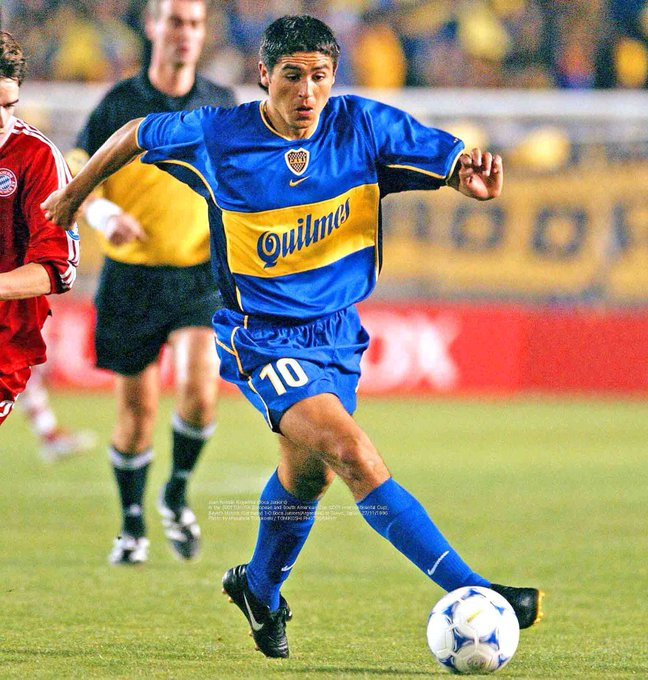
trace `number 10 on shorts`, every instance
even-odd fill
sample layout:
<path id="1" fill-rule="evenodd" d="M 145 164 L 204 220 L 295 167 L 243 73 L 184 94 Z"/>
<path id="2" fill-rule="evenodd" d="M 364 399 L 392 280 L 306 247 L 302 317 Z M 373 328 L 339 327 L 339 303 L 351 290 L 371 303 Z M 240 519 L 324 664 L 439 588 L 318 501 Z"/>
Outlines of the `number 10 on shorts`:
<path id="1" fill-rule="evenodd" d="M 282 358 L 273 363 L 268 364 L 261 369 L 259 376 L 262 380 L 268 378 L 278 395 L 282 395 L 286 393 L 288 387 L 300 387 L 304 385 L 308 382 L 308 377 L 299 362 L 292 358 Z"/>

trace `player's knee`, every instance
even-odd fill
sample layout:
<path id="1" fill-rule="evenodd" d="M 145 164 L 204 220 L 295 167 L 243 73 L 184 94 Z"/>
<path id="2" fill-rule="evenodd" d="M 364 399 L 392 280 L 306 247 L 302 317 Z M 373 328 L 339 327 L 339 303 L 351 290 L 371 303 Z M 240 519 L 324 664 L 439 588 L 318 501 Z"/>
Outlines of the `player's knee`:
<path id="1" fill-rule="evenodd" d="M 181 391 L 178 395 L 178 413 L 184 420 L 194 426 L 203 427 L 213 422 L 215 415 L 215 405 L 216 399 L 213 390 L 196 388 L 195 390 L 188 388 Z"/>
<path id="2" fill-rule="evenodd" d="M 330 451 L 333 461 L 332 465 L 337 473 L 346 481 L 363 479 L 372 474 L 373 470 L 384 465 L 377 451 L 369 439 L 363 432 L 346 436 L 333 442 Z"/>
<path id="3" fill-rule="evenodd" d="M 113 444 L 120 452 L 140 452 L 150 447 L 152 441 L 153 421 L 146 421 L 129 418 L 122 418 L 116 423 L 113 434 Z"/>
<path id="4" fill-rule="evenodd" d="M 156 414 L 155 404 L 145 399 L 127 399 L 120 404 L 114 436 L 115 442 L 120 450 L 129 451 L 139 450 L 149 445 L 154 427 Z"/>
<path id="5" fill-rule="evenodd" d="M 178 412 L 180 416 L 185 422 L 194 427 L 204 428 L 214 422 L 214 410 L 213 405 L 205 402 L 192 402 L 178 408 Z"/>
<path id="6" fill-rule="evenodd" d="M 129 398 L 122 405 L 120 409 L 120 417 L 132 424 L 133 429 L 140 429 L 145 428 L 154 421 L 156 414 L 156 406 L 153 400 L 133 398 Z"/>
<path id="7" fill-rule="evenodd" d="M 335 473 L 329 468 L 302 474 L 292 480 L 293 492 L 296 497 L 305 500 L 312 500 L 319 499 L 326 491 L 335 477 Z"/>

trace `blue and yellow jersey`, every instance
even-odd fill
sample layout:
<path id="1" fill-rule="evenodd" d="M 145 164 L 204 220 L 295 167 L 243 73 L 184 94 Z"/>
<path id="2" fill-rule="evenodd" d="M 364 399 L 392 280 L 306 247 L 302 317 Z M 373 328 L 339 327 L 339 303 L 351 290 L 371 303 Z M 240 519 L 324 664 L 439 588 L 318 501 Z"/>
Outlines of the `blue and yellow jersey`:
<path id="1" fill-rule="evenodd" d="M 138 128 L 138 143 L 146 152 L 141 161 L 163 168 L 202 195 L 208 203 L 213 267 L 226 306 L 246 314 L 305 320 L 332 313 L 364 299 L 374 289 L 381 264 L 381 198 L 389 193 L 417 189 L 436 189 L 445 184 L 463 148 L 463 142 L 445 132 L 424 126 L 403 111 L 377 102 L 353 96 L 332 97 L 323 110 L 316 130 L 308 139 L 290 140 L 275 132 L 264 115 L 262 101 L 227 109 L 207 107 L 188 112 L 148 115 Z M 182 225 L 177 225 L 174 238 L 183 239 Z"/>

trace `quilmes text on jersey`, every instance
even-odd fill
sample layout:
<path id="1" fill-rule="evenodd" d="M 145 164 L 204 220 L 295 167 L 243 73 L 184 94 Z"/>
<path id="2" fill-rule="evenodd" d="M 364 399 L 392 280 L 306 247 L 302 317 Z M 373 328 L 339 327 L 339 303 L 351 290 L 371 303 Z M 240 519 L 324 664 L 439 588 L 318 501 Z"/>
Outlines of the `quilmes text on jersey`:
<path id="1" fill-rule="evenodd" d="M 332 211 L 322 217 L 316 217 L 311 213 L 307 213 L 305 217 L 298 217 L 296 226 L 281 234 L 270 231 L 266 231 L 260 235 L 257 241 L 257 252 L 260 258 L 264 263 L 264 268 L 269 268 L 275 266 L 279 258 L 284 258 L 296 251 L 300 251 L 330 236 L 335 230 L 340 228 L 348 219 L 350 214 L 350 199 L 348 198 Z"/>

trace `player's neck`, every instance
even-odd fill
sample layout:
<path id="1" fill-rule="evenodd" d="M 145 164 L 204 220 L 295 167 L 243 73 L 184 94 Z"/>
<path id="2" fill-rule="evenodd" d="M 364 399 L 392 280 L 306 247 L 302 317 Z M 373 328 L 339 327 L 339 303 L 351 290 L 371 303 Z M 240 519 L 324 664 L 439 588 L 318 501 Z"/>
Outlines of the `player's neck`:
<path id="1" fill-rule="evenodd" d="M 2 147 L 8 138 L 13 128 L 15 120 L 15 116 L 12 116 L 4 127 L 0 128 L 0 148 Z"/>
<path id="2" fill-rule="evenodd" d="M 189 65 L 178 67 L 166 64 L 157 64 L 151 63 L 148 72 L 148 78 L 153 87 L 166 95 L 174 97 L 180 97 L 185 95 L 190 91 L 194 84 L 196 75 L 195 68 Z"/>
<path id="3" fill-rule="evenodd" d="M 283 119 L 279 112 L 275 110 L 269 102 L 265 101 L 262 108 L 265 119 L 267 123 L 276 133 L 285 138 L 293 140 L 306 139 L 310 137 L 315 131 L 318 125 L 318 120 L 311 126 L 307 128 L 292 127 Z"/>

